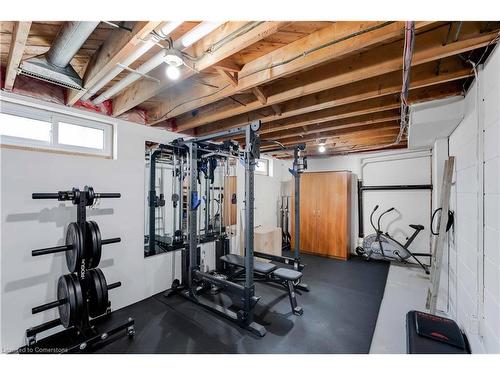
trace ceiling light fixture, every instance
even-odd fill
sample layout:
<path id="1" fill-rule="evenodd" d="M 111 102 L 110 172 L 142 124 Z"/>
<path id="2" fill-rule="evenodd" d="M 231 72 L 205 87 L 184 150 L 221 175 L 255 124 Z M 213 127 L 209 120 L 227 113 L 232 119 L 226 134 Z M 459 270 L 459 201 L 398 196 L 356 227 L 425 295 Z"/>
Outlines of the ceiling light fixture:
<path id="1" fill-rule="evenodd" d="M 326 149 L 325 145 L 321 144 L 323 145 L 319 145 L 318 150 L 321 154 L 322 153 L 326 151 Z"/>
<path id="2" fill-rule="evenodd" d="M 164 60 L 167 65 L 166 72 L 167 77 L 172 80 L 177 80 L 180 76 L 180 68 L 184 63 L 183 58 L 181 52 L 175 49 L 166 49 Z"/>
<path id="3" fill-rule="evenodd" d="M 174 66 L 167 66 L 166 70 L 166 74 L 169 79 L 172 80 L 177 80 L 180 76 L 180 71 L 178 67 Z"/>

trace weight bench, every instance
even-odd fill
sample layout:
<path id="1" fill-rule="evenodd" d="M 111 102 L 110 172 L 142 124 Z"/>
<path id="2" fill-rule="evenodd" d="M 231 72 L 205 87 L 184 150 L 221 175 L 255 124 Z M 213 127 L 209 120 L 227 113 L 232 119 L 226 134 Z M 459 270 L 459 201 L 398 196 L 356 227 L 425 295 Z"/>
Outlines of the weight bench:
<path id="1" fill-rule="evenodd" d="M 279 283 L 287 289 L 288 294 L 292 311 L 296 315 L 302 315 L 303 311 L 302 307 L 298 306 L 297 303 L 295 289 L 295 285 L 298 283 L 302 276 L 301 272 L 295 270 L 284 268 L 279 268 L 275 265 L 271 263 L 261 262 L 254 259 L 254 273 L 261 277 L 255 281 L 274 282 Z M 220 260 L 232 267 L 239 268 L 240 272 L 245 270 L 245 258 L 236 254 L 228 254 L 220 257 Z M 239 273 L 228 275 L 231 279 L 239 276 Z"/>

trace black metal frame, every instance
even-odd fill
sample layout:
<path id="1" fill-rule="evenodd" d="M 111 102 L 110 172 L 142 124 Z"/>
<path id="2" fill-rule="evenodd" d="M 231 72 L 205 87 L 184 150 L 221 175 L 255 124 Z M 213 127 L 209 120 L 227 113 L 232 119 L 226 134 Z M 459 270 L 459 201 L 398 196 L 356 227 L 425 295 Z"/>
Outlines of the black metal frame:
<path id="1" fill-rule="evenodd" d="M 54 338 L 64 335 L 69 335 L 74 343 L 63 349 L 62 353 L 70 352 L 87 351 L 91 349 L 95 343 L 106 343 L 108 338 L 123 330 L 130 338 L 135 334 L 134 323 L 134 319 L 129 318 L 127 322 L 114 327 L 101 333 L 97 332 L 93 324 L 101 318 L 90 319 L 86 293 L 84 289 L 84 297 L 83 310 L 80 319 L 75 325 L 41 340 L 37 340 L 36 335 L 50 329 L 62 324 L 59 318 L 30 328 L 26 330 L 26 337 L 27 345 L 17 350 L 20 352 L 27 352 L 36 347 L 41 347 L 50 338 Z M 32 199 L 56 199 L 59 201 L 65 201 L 69 200 L 77 206 L 77 223 L 80 228 L 84 244 L 86 235 L 86 207 L 92 205 L 97 198 L 121 198 L 121 193 L 95 193 L 91 187 L 85 186 L 84 191 L 74 188 L 70 191 L 60 191 L 57 193 L 32 193 Z M 84 281 L 87 269 L 87 260 L 82 260 L 81 266 L 76 274 L 83 287 L 85 283 Z M 60 300 L 52 303 L 47 304 L 33 308 L 31 312 L 35 313 L 59 306 Z M 58 251 L 49 251 L 50 249 L 45 249 L 41 252 L 34 251 L 33 256 L 52 253 L 59 251 L 66 251 L 66 246 L 52 248 Z M 122 284 L 118 282 L 107 286 L 111 289 L 119 286 Z M 120 238 L 108 240 L 108 243 L 119 242 Z M 105 315 L 110 315 L 110 303 L 108 303 L 108 308 Z"/>
<path id="2" fill-rule="evenodd" d="M 282 279 L 277 277 L 272 272 L 267 274 L 254 273 L 254 280 L 257 282 L 276 284 L 280 286 L 285 288 L 289 297 L 291 308 L 293 313 L 297 315 L 302 315 L 303 311 L 302 307 L 298 306 L 295 289 L 299 289 L 305 291 L 309 291 L 307 285 L 302 283 L 295 284 L 291 281 Z M 229 269 L 226 274 L 229 281 L 243 281 L 242 276 L 245 272 L 244 268 L 234 265 L 229 265 Z"/>
<path id="3" fill-rule="evenodd" d="M 358 180 L 357 186 L 358 194 L 358 237 L 363 239 L 364 235 L 363 208 L 363 191 L 377 191 L 400 190 L 432 190 L 433 186 L 432 184 L 398 185 L 382 185 L 364 186 L 362 180 Z"/>
<path id="4" fill-rule="evenodd" d="M 258 252 L 254 252 L 255 256 L 288 265 L 292 265 L 295 270 L 302 271 L 305 266 L 301 261 L 300 256 L 300 176 L 307 167 L 306 161 L 302 160 L 302 166 L 300 166 L 300 152 L 305 150 L 305 144 L 300 144 L 290 148 L 282 148 L 285 150 L 293 150 L 294 154 L 293 168 L 290 168 L 289 171 L 294 178 L 294 215 L 295 217 L 294 222 L 295 228 L 294 233 L 295 237 L 294 242 L 294 248 L 293 257 L 279 256 Z M 304 283 L 300 283 L 296 288 L 306 291 L 310 290 L 308 285 Z"/>
<path id="5" fill-rule="evenodd" d="M 188 196 L 188 250 L 183 252 L 183 262 L 182 285 L 177 285 L 171 289 L 189 300 L 226 318 L 235 322 L 244 328 L 261 337 L 265 335 L 267 331 L 264 327 L 253 320 L 253 309 L 260 297 L 255 297 L 255 288 L 253 276 L 254 240 L 254 175 L 256 160 L 260 155 L 260 141 L 257 132 L 262 124 L 259 120 L 246 126 L 187 140 L 176 140 L 174 144 L 187 147 L 189 156 L 190 170 Z M 230 281 L 220 279 L 208 273 L 200 271 L 198 259 L 199 250 L 198 245 L 200 241 L 197 234 L 197 218 L 199 202 L 197 178 L 199 151 L 218 149 L 218 145 L 206 141 L 245 133 L 245 148 L 243 152 L 245 167 L 245 225 L 247 229 L 245 233 L 245 262 L 246 268 L 244 285 L 237 284 Z M 242 308 L 236 312 L 203 297 L 202 293 L 207 289 L 207 285 L 214 286 L 239 297 L 243 304 Z M 237 152 L 234 156 L 240 156 Z"/>

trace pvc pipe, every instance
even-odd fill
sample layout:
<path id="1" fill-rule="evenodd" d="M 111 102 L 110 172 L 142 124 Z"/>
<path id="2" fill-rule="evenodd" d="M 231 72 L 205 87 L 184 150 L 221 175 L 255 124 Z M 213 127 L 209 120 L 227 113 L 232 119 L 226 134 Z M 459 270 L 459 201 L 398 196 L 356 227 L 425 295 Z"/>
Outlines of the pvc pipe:
<path id="1" fill-rule="evenodd" d="M 124 68 L 118 65 L 114 68 L 89 89 L 86 94 L 81 98 L 84 100 L 88 100 L 109 82 L 124 70 Z M 125 58 L 120 64 L 128 67 L 154 46 L 159 40 L 156 36 L 151 36 L 141 46 L 130 55 Z M 166 38 L 178 27 L 184 22 L 181 21 L 173 21 L 164 23 L 154 30 L 159 34 L 161 38 Z"/>
<path id="2" fill-rule="evenodd" d="M 118 82 L 95 99 L 92 102 L 92 104 L 96 105 L 100 104 L 106 100 L 111 98 L 119 92 L 136 81 L 143 77 L 142 75 L 146 74 L 160 65 L 164 62 L 165 54 L 165 50 L 161 50 L 149 60 L 144 63 L 139 67 L 136 70 L 137 73 L 133 72 L 123 79 Z M 185 49 L 181 44 L 181 43 L 178 39 L 174 44 L 174 49 Z M 205 36 L 213 30 L 210 28 L 206 29 L 207 33 L 201 36 L 200 39 Z"/>

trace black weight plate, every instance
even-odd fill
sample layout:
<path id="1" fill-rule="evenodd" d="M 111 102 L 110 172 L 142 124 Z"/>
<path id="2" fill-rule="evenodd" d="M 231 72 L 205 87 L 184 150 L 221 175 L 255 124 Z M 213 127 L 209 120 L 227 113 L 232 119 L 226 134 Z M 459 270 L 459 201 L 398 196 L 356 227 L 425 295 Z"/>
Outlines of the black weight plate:
<path id="1" fill-rule="evenodd" d="M 85 300 L 84 299 L 83 291 L 79 280 L 77 275 L 75 274 L 70 274 L 70 276 L 73 281 L 73 286 L 75 291 L 76 303 L 75 322 L 81 320 L 83 313 Z"/>
<path id="2" fill-rule="evenodd" d="M 102 314 L 101 312 L 102 300 L 103 297 L 102 292 L 101 282 L 98 274 L 95 269 L 91 269 L 87 271 L 87 282 L 89 293 L 89 315 L 92 317 L 96 317 Z"/>
<path id="3" fill-rule="evenodd" d="M 108 306 L 108 302 L 109 298 L 108 293 L 107 282 L 105 277 L 101 269 L 97 268 L 96 271 L 99 276 L 101 283 L 102 292 L 103 296 L 101 308 L 102 314 L 104 314 L 105 313 Z"/>
<path id="4" fill-rule="evenodd" d="M 93 226 L 94 230 L 93 231 L 93 235 L 95 238 L 95 242 L 93 250 L 92 255 L 91 254 L 92 259 L 90 267 L 94 268 L 98 267 L 99 264 L 101 259 L 102 251 L 102 240 L 100 230 L 98 224 L 94 221 L 93 221 L 88 222 Z"/>
<path id="5" fill-rule="evenodd" d="M 85 223 L 86 232 L 85 245 L 85 258 L 87 262 L 87 268 L 95 268 L 94 263 L 95 263 L 94 259 L 95 249 L 97 245 L 97 235 L 93 223 L 89 221 Z"/>
<path id="6" fill-rule="evenodd" d="M 57 300 L 66 299 L 66 303 L 61 305 L 58 307 L 59 315 L 62 325 L 66 328 L 70 327 L 73 323 L 75 319 L 76 309 L 76 301 L 75 290 L 73 286 L 73 281 L 69 275 L 63 275 L 58 279 L 57 294 Z"/>
<path id="7" fill-rule="evenodd" d="M 83 237 L 80 228 L 76 222 L 71 222 L 68 226 L 66 234 L 65 244 L 71 246 L 72 248 L 66 251 L 66 260 L 67 266 L 70 272 L 77 272 L 80 267 L 81 263 L 84 258 L 84 250 Z"/>

